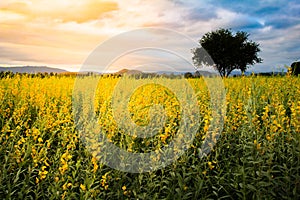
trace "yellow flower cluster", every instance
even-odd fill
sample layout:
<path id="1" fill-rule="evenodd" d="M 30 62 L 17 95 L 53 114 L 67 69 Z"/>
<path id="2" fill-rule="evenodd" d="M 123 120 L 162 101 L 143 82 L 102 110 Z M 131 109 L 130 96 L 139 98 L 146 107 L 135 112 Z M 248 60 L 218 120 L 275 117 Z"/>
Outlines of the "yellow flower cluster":
<path id="1" fill-rule="evenodd" d="M 38 187 L 45 181 L 52 181 L 59 193 L 59 197 L 67 197 L 69 191 L 74 188 L 85 194 L 89 192 L 96 196 L 100 191 L 108 192 L 113 187 L 112 180 L 116 180 L 111 173 L 103 170 L 103 166 L 99 163 L 97 155 L 101 155 L 102 144 L 98 141 L 99 135 L 87 134 L 86 140 L 81 140 L 75 125 L 72 107 L 72 94 L 75 78 L 71 77 L 63 77 L 33 78 L 22 76 L 17 77 L 0 79 L 0 137 L 1 155 L 5 156 L 5 162 L 9 162 L 9 173 L 15 172 L 24 167 L 31 170 L 33 182 L 35 181 Z M 228 135 L 232 136 L 229 141 L 221 141 L 227 144 L 225 150 L 231 150 L 232 145 L 240 144 L 240 140 L 235 141 L 234 138 L 247 138 L 252 151 L 259 155 L 273 151 L 279 143 L 283 144 L 292 142 L 300 133 L 300 79 L 296 77 L 254 77 L 230 78 L 223 79 L 226 90 L 226 115 L 220 128 L 223 134 L 220 140 Z M 107 77 L 99 80 L 93 103 L 99 126 L 109 141 L 121 148 L 133 153 L 156 152 L 151 159 L 155 161 L 160 160 L 162 148 L 167 146 L 176 135 L 180 139 L 185 140 L 185 132 L 179 135 L 178 131 L 183 117 L 180 102 L 176 96 L 170 89 L 158 84 L 146 84 L 136 88 L 130 97 L 125 110 L 117 110 L 115 114 L 124 114 L 120 112 L 128 112 L 132 121 L 136 126 L 145 127 L 151 123 L 163 125 L 158 129 L 153 129 L 156 133 L 150 138 L 138 138 L 134 131 L 129 134 L 116 122 L 112 105 L 112 96 L 120 78 Z M 188 80 L 197 97 L 200 119 L 193 124 L 199 125 L 194 142 L 191 147 L 195 155 L 207 137 L 216 143 L 217 137 L 215 132 L 210 131 L 211 125 L 214 119 L 210 99 L 211 95 L 203 78 Z M 220 163 L 214 158 L 209 158 L 204 167 L 203 176 L 219 169 Z M 131 196 L 134 192 L 129 190 L 130 186 L 121 184 L 117 188 L 122 195 Z M 155 110 L 151 108 L 160 105 L 165 114 L 165 120 L 152 121 L 161 110 Z M 93 179 L 90 184 L 79 171 L 83 170 Z M 99 189 L 92 191 L 91 184 L 98 184 Z M 90 77 L 82 77 L 79 79 L 90 79 Z M 90 144 L 86 148 L 84 144 Z M 187 186 L 184 190 L 190 190 Z M 81 177 L 77 179 L 73 177 Z"/>
<path id="2" fill-rule="evenodd" d="M 59 167 L 59 170 L 61 174 L 64 174 L 67 169 L 68 171 L 68 162 L 72 157 L 69 153 L 68 151 L 63 154 L 62 155 L 60 159 L 61 163 L 61 167 Z"/>

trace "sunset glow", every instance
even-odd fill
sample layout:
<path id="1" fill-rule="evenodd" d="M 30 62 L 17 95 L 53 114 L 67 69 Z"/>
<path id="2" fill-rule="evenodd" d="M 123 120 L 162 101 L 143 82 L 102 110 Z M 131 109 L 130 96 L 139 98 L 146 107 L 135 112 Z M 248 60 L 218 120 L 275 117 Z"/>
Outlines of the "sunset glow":
<path id="1" fill-rule="evenodd" d="M 147 1 L 131 0 L 127 1 L 117 0 L 81 0 L 77 1 L 65 0 L 55 0 L 51 1 L 41 0 L 5 0 L 0 2 L 0 66 L 43 65 L 62 68 L 72 71 L 77 71 L 90 53 L 102 42 L 118 34 L 138 28 L 149 27 L 166 28 L 183 33 L 197 41 L 201 38 L 204 33 L 220 28 L 231 28 L 235 31 L 242 30 L 250 33 L 250 38 L 261 44 L 262 51 L 261 56 L 264 60 L 263 64 L 256 65 L 254 69 L 263 71 L 272 70 L 276 67 L 282 67 L 286 64 L 288 65 L 299 58 L 300 52 L 299 44 L 300 20 L 299 10 L 300 6 L 299 2 L 294 0 L 286 2 L 281 0 L 251 1 L 214 1 L 210 0 L 198 1 L 175 1 L 161 0 Z"/>

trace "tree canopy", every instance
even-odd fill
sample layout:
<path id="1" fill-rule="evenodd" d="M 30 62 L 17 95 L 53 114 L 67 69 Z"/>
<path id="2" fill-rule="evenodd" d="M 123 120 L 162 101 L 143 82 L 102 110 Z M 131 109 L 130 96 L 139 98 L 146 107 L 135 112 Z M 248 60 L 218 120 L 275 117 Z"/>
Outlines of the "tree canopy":
<path id="1" fill-rule="evenodd" d="M 196 66 L 200 66 L 204 64 L 212 65 L 214 62 L 214 66 L 219 72 L 222 77 L 227 76 L 235 69 L 240 69 L 243 73 L 251 65 L 262 62 L 262 59 L 258 57 L 258 52 L 260 52 L 259 44 L 248 40 L 249 34 L 245 32 L 241 31 L 237 32 L 235 35 L 228 29 L 220 29 L 215 31 L 206 33 L 200 40 L 199 42 L 201 46 L 194 49 L 192 49 L 193 57 L 193 61 Z M 210 58 L 206 55 L 209 54 Z"/>
<path id="2" fill-rule="evenodd" d="M 291 66 L 292 70 L 292 74 L 296 76 L 298 76 L 300 73 L 300 61 L 296 62 L 293 62 Z"/>

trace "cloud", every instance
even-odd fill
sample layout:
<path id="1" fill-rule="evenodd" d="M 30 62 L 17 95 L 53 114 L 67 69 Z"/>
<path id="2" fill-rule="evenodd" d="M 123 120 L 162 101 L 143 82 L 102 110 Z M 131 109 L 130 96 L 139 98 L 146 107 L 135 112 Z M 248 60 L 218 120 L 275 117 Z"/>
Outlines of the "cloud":
<path id="1" fill-rule="evenodd" d="M 6 62 L 7 62 L 15 60 L 15 57 L 17 57 L 19 61 L 35 61 L 35 59 L 30 56 L 31 55 L 25 52 L 16 52 L 15 49 L 7 46 L 6 47 L 2 46 L 0 46 L 0 57 L 3 59 L 4 57 Z M 3 60 L 1 61 L 3 62 Z"/>
<path id="2" fill-rule="evenodd" d="M 0 52 L 1 62 L 5 61 L 8 62 L 10 61 L 14 63 L 32 63 L 32 62 L 36 63 L 40 63 L 44 65 L 51 64 L 49 65 L 56 64 L 66 64 L 65 61 L 68 60 L 67 64 L 76 65 L 84 61 L 82 60 L 86 55 L 81 52 L 73 52 L 69 50 L 50 47 L 41 46 L 19 45 L 7 43 L 0 43 L 0 47 L 1 53 Z"/>
<path id="3" fill-rule="evenodd" d="M 59 1 L 55 0 L 50 2 L 43 0 L 37 0 L 35 1 L 31 1 L 31 3 L 19 2 L 13 2 L 0 5 L 0 11 L 8 12 L 12 12 L 23 15 L 29 20 L 40 19 L 57 20 L 55 21 L 66 22 L 73 21 L 78 23 L 82 23 L 100 18 L 104 13 L 119 9 L 118 8 L 118 5 L 114 2 L 103 1 L 99 0 L 75 1 Z"/>
<path id="4" fill-rule="evenodd" d="M 27 23 L 26 25 L 20 24 L 12 24 L 0 25 L 0 48 L 10 53 L 0 54 L 1 62 L 4 60 L 17 61 L 21 61 L 25 64 L 31 60 L 33 62 L 35 61 L 43 63 L 45 65 L 60 64 L 64 65 L 68 64 L 77 66 L 81 64 L 88 55 L 90 51 L 92 51 L 94 47 L 109 36 L 106 35 L 94 34 L 89 34 L 89 30 L 78 32 L 61 28 L 56 24 L 51 23 L 47 24 Z"/>
<path id="5" fill-rule="evenodd" d="M 252 1 L 222 0 L 218 1 L 208 0 L 204 2 L 210 5 L 207 5 L 202 8 L 203 4 L 199 4 L 195 1 L 187 1 L 191 4 L 194 3 L 195 8 L 191 7 L 191 11 L 196 9 L 198 10 L 214 7 L 211 11 L 210 17 L 207 19 L 203 16 L 194 13 L 189 15 L 196 20 L 192 20 L 192 23 L 186 22 L 191 27 L 189 32 L 193 34 L 194 39 L 197 35 L 200 40 L 203 30 L 210 27 L 210 31 L 223 27 L 224 28 L 231 28 L 235 31 L 243 30 L 250 33 L 250 39 L 259 43 L 262 50 L 259 55 L 264 59 L 263 64 L 258 64 L 251 69 L 258 71 L 260 70 L 267 71 L 279 66 L 283 67 L 286 63 L 288 65 L 292 62 L 300 58 L 300 49 L 299 45 L 300 37 L 299 33 L 300 17 L 299 8 L 300 10 L 300 2 L 295 0 L 288 1 L 278 0 L 265 0 L 261 1 L 257 0 Z"/>
<path id="6" fill-rule="evenodd" d="M 214 24 L 215 28 L 222 28 L 220 27 L 236 29 L 238 30 L 241 29 L 260 28 L 263 26 L 259 19 L 248 15 L 236 12 L 233 12 L 222 8 L 218 8 L 216 12 L 217 14 L 217 18 L 213 19 L 210 23 Z"/>
<path id="7" fill-rule="evenodd" d="M 101 6 L 112 3 L 108 2 L 91 1 L 87 3 L 81 8 L 75 5 L 81 11 L 73 10 L 68 11 L 71 15 L 63 15 L 63 9 L 66 9 L 66 5 L 61 5 L 57 2 L 58 9 L 54 9 L 54 5 L 47 6 L 47 8 L 42 8 L 43 1 L 39 1 L 38 3 L 33 5 L 23 2 L 1 2 L 0 7 L 0 47 L 3 51 L 0 55 L 1 60 L 0 64 L 9 62 L 25 64 L 28 62 L 39 62 L 48 65 L 58 64 L 65 65 L 80 65 L 97 44 L 109 37 L 109 35 L 100 31 L 98 27 L 94 26 L 92 19 L 96 17 L 96 13 L 86 14 L 89 6 L 93 6 L 97 7 L 97 3 L 101 3 Z M 76 15 L 82 18 L 71 18 Z M 54 16 L 60 11 L 60 15 Z M 45 10 L 48 12 L 41 13 Z M 80 23 L 75 21 L 81 20 Z M 49 12 L 53 9 L 53 13 Z M 96 10 L 91 9 L 91 11 L 97 11 Z M 83 12 L 85 14 L 80 16 Z"/>
<path id="8" fill-rule="evenodd" d="M 260 43 L 262 51 L 260 55 L 264 59 L 264 63 L 258 65 L 252 69 L 266 68 L 284 63 L 288 64 L 292 61 L 299 58 L 300 52 L 298 46 L 299 42 L 300 4 L 297 0 L 286 1 L 282 0 L 247 0 L 243 1 L 235 0 L 204 0 L 200 1 L 194 0 L 158 0 L 148 1 L 130 0 L 126 1 L 122 0 L 80 0 L 76 1 L 66 0 L 54 0 L 50 1 L 42 0 L 8 0 L 0 2 L 0 47 L 2 51 L 0 58 L 2 62 L 29 62 L 29 61 L 65 65 L 69 63 L 80 65 L 93 49 L 102 42 L 114 36 L 137 28 L 148 27 L 154 27 L 171 29 L 183 33 L 197 41 L 207 32 L 220 28 L 230 28 L 234 31 L 242 30 L 250 33 L 250 39 Z M 189 54 L 192 47 L 184 46 L 180 40 L 172 41 L 163 38 L 160 42 L 167 44 L 171 48 L 181 47 L 186 49 Z M 148 60 L 154 59 L 150 54 Z M 137 58 L 144 59 L 140 54 Z"/>

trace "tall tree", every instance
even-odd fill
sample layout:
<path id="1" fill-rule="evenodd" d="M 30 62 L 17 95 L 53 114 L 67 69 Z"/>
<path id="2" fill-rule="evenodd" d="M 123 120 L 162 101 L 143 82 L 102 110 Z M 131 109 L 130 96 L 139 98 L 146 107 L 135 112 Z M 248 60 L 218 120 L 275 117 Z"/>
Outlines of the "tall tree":
<path id="1" fill-rule="evenodd" d="M 300 73 L 300 61 L 296 62 L 293 62 L 291 66 L 292 70 L 292 74 L 296 76 L 298 76 Z"/>
<path id="2" fill-rule="evenodd" d="M 234 69 L 239 69 L 243 72 L 251 65 L 262 62 L 262 59 L 258 57 L 258 51 L 260 53 L 259 44 L 248 40 L 249 34 L 245 32 L 241 31 L 237 32 L 234 36 L 229 29 L 220 29 L 215 31 L 207 33 L 201 38 L 199 42 L 201 46 L 196 48 L 192 50 L 193 56 L 193 61 L 196 66 L 201 66 L 202 64 L 206 64 L 211 65 L 210 59 L 207 58 L 207 54 L 203 52 L 205 50 L 209 55 L 214 62 L 214 66 L 219 72 L 222 77 L 228 76 Z"/>

